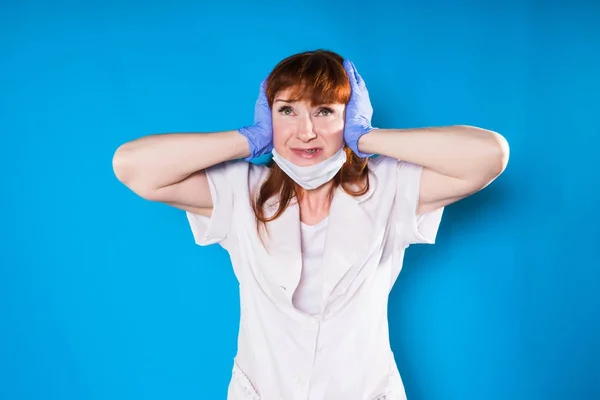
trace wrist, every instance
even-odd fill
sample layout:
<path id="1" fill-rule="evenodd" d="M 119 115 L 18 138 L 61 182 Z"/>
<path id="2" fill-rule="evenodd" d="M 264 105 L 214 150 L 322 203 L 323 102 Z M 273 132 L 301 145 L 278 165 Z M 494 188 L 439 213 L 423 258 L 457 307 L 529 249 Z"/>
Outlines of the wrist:
<path id="1" fill-rule="evenodd" d="M 234 130 L 227 133 L 230 134 L 230 138 L 231 149 L 233 153 L 233 159 L 242 159 L 249 160 L 253 158 L 250 141 L 249 137 L 244 135 L 240 130 Z"/>
<path id="2" fill-rule="evenodd" d="M 358 139 L 356 144 L 356 148 L 355 152 L 361 157 L 371 156 L 380 152 L 377 148 L 377 131 L 380 130 L 376 128 L 372 128 L 369 132 L 361 135 Z"/>

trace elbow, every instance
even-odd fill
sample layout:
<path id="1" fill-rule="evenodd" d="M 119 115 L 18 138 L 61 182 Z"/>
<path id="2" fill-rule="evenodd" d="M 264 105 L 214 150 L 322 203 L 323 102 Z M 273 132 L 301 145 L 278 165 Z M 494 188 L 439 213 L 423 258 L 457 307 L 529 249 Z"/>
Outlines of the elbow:
<path id="1" fill-rule="evenodd" d="M 494 160 L 497 161 L 500 166 L 500 172 L 502 172 L 507 166 L 510 150 L 508 142 L 504 136 L 497 132 L 479 127 L 470 125 L 458 125 L 457 127 L 461 129 L 466 134 L 478 138 L 481 144 L 485 144 L 485 148 L 482 152 Z"/>
<path id="2" fill-rule="evenodd" d="M 508 164 L 510 153 L 510 148 L 507 139 L 497 132 L 469 125 L 461 125 L 462 128 L 479 138 L 480 147 L 479 154 L 481 155 L 482 171 L 485 171 L 494 178 L 503 173 Z"/>
<path id="3" fill-rule="evenodd" d="M 503 173 L 507 167 L 510 155 L 510 148 L 507 140 L 500 134 L 490 130 L 469 126 L 465 126 L 465 128 L 476 134 L 479 139 L 477 167 L 473 169 L 479 176 L 473 180 L 479 184 L 475 185 L 479 188 L 485 187 Z"/>
<path id="4" fill-rule="evenodd" d="M 479 170 L 479 177 L 476 181 L 478 182 L 477 188 L 481 189 L 487 186 L 502 174 L 505 170 L 508 164 L 510 149 L 508 143 L 504 137 L 496 133 L 492 133 L 487 150 L 482 153 L 486 155 L 482 158 Z"/>
<path id="5" fill-rule="evenodd" d="M 508 164 L 509 159 L 510 155 L 510 147 L 507 140 L 501 135 L 495 132 L 492 132 L 491 149 L 490 153 L 489 160 L 490 171 L 494 178 L 502 174 L 505 170 Z"/>
<path id="6" fill-rule="evenodd" d="M 140 168 L 134 157 L 134 153 L 129 143 L 120 146 L 115 152 L 112 159 L 112 164 L 113 172 L 118 181 L 120 182 L 140 197 L 150 200 L 152 197 L 153 192 L 148 184 L 142 179 L 144 175 L 140 173 Z"/>
<path id="7" fill-rule="evenodd" d="M 127 186 L 131 182 L 132 172 L 131 162 L 130 161 L 128 144 L 124 144 L 117 148 L 117 149 L 113 155 L 112 162 L 113 174 L 114 172 L 115 176 L 119 181 Z"/>

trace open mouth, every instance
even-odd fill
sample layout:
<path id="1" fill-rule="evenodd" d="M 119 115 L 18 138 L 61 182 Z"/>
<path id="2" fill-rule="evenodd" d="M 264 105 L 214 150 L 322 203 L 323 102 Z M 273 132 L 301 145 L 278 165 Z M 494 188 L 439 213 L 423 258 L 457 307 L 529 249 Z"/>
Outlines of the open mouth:
<path id="1" fill-rule="evenodd" d="M 310 148 L 308 149 L 293 149 L 293 152 L 298 155 L 304 158 L 312 158 L 323 150 L 319 148 Z"/>

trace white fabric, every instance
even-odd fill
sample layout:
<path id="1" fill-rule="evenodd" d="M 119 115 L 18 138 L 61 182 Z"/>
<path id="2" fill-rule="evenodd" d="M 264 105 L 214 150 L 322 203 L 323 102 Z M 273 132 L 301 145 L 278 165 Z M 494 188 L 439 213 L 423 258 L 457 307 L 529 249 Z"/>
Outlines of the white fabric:
<path id="1" fill-rule="evenodd" d="M 311 315 L 318 315 L 321 311 L 322 273 L 322 259 L 325 247 L 326 231 L 328 223 L 328 217 L 313 226 L 301 223 L 302 268 L 300 280 L 297 288 L 292 297 L 294 306 L 301 311 Z"/>
<path id="2" fill-rule="evenodd" d="M 306 166 L 299 166 L 279 155 L 275 149 L 272 150 L 272 159 L 287 175 L 299 185 L 305 189 L 310 190 L 316 189 L 332 179 L 339 171 L 347 160 L 347 156 L 342 146 L 334 155 L 314 165 Z"/>
<path id="3" fill-rule="evenodd" d="M 206 170 L 215 208 L 210 218 L 191 213 L 187 215 L 196 243 L 203 246 L 218 243 L 230 253 L 233 269 L 240 284 L 241 312 L 237 354 L 232 363 L 232 376 L 228 392 L 228 400 L 260 399 L 265 400 L 348 400 L 405 399 L 404 388 L 390 347 L 387 316 L 388 295 L 401 269 L 406 247 L 416 243 L 434 243 L 443 212 L 442 208 L 417 218 L 416 212 L 422 167 L 382 156 L 369 160 L 370 190 L 362 196 L 353 197 L 339 189 L 335 192 L 330 211 L 321 263 L 320 313 L 314 316 L 297 309 L 292 298 L 301 280 L 302 261 L 301 230 L 298 205 L 293 201 L 281 216 L 268 224 L 268 235 L 263 234 L 265 248 L 258 237 L 250 200 L 268 174 L 268 168 L 240 161 L 222 164 Z M 274 213 L 277 206 L 276 199 L 266 207 L 267 215 Z"/>

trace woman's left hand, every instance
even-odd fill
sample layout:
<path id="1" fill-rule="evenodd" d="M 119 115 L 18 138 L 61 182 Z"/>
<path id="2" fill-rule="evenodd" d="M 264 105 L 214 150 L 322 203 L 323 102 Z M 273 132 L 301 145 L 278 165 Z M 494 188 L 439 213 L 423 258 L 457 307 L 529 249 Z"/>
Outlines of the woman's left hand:
<path id="1" fill-rule="evenodd" d="M 362 158 L 368 157 L 372 155 L 360 152 L 358 148 L 358 142 L 361 136 L 375 129 L 371 125 L 371 121 L 373 110 L 365 83 L 352 62 L 348 60 L 344 60 L 343 64 L 350 81 L 351 91 L 351 97 L 349 102 L 346 107 L 344 134 L 344 140 L 348 146 L 352 149 L 355 154 Z"/>

